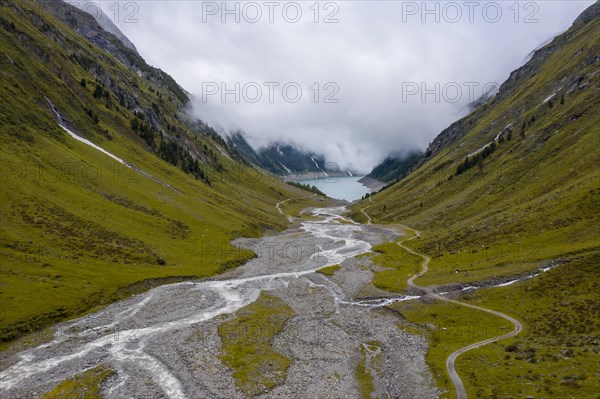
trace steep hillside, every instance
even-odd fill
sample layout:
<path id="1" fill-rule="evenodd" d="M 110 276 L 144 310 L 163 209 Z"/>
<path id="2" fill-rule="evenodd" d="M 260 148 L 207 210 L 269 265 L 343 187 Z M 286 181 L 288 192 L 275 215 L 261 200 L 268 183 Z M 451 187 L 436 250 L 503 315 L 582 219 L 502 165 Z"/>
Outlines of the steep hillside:
<path id="1" fill-rule="evenodd" d="M 378 165 L 369 173 L 368 177 L 387 183 L 402 179 L 404 177 L 410 172 L 413 167 L 419 163 L 424 155 L 421 152 L 415 151 L 404 154 L 390 155 L 384 161 Z"/>
<path id="2" fill-rule="evenodd" d="M 397 183 L 354 206 L 353 217 L 366 221 L 368 216 L 376 223 L 401 223 L 422 231 L 420 237 L 410 242 L 411 247 L 431 258 L 427 272 L 415 280 L 416 284 L 438 286 L 437 291 L 468 305 L 476 305 L 504 313 L 521 321 L 524 329 L 513 339 L 506 339 L 472 350 L 458 358 L 456 365 L 469 398 L 533 397 L 538 398 L 597 398 L 598 374 L 599 289 L 600 205 L 600 26 L 600 5 L 597 1 L 577 19 L 569 30 L 538 50 L 526 64 L 512 73 L 497 94 L 465 117 L 448 127 L 431 143 L 418 167 Z M 436 377 L 444 399 L 457 397 L 445 368 L 449 355 L 459 348 L 508 331 L 500 317 L 490 318 L 483 312 L 438 301 L 402 302 L 394 309 L 429 339 L 428 363 Z M 409 269 L 411 258 L 389 250 L 385 255 L 392 276 Z"/>
<path id="3" fill-rule="evenodd" d="M 534 259 L 550 259 L 570 253 L 584 252 L 598 248 L 598 210 L 600 143 L 599 87 L 600 43 L 600 7 L 597 3 L 578 18 L 570 29 L 536 52 L 529 62 L 511 74 L 496 96 L 475 111 L 443 131 L 430 145 L 420 167 L 396 184 L 371 198 L 374 203 L 364 202 L 355 206 L 357 218 L 361 216 L 357 209 L 369 206 L 368 213 L 378 222 L 402 222 L 429 233 L 422 243 L 422 251 L 438 254 L 433 264 L 440 264 L 428 278 L 436 281 L 445 279 L 450 269 L 470 270 L 469 263 L 456 261 L 452 254 L 504 247 L 535 248 Z M 509 257 L 500 256 L 487 264 L 489 274 L 502 274 Z"/>
<path id="4" fill-rule="evenodd" d="M 240 236 L 256 236 L 266 229 L 282 229 L 288 222 L 275 206 L 282 199 L 312 195 L 234 161 L 223 140 L 210 128 L 200 121 L 188 122 L 182 111 L 188 99 L 184 90 L 167 74 L 146 64 L 140 56 L 111 34 L 105 32 L 91 16 L 63 2 L 0 1 L 0 90 L 2 97 L 0 132 L 2 165 L 0 267 L 0 339 L 3 343 L 59 320 L 73 316 L 153 285 L 185 278 L 209 276 L 240 264 L 253 254 L 230 246 L 231 239 Z"/>

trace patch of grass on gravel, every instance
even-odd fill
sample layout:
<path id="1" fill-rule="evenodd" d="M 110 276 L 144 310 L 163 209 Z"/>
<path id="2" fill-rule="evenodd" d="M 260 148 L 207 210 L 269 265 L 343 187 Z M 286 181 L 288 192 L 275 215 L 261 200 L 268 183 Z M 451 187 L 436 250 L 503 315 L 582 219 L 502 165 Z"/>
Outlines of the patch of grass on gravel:
<path id="1" fill-rule="evenodd" d="M 100 393 L 100 384 L 107 378 L 114 374 L 114 371 L 103 365 L 100 365 L 74 377 L 64 381 L 55 388 L 41 397 L 41 399 L 102 399 L 102 395 Z"/>
<path id="2" fill-rule="evenodd" d="M 219 334 L 223 343 L 221 359 L 227 365 L 232 368 L 237 387 L 247 395 L 254 396 L 265 392 L 284 382 L 286 377 L 287 370 L 291 362 L 289 358 L 275 350 L 271 345 L 271 341 L 282 329 L 286 321 L 294 315 L 294 311 L 282 300 L 272 295 L 263 292 L 255 302 L 241 309 L 236 313 L 235 317 L 219 326 Z"/>
<path id="3" fill-rule="evenodd" d="M 361 399 L 371 399 L 371 394 L 375 389 L 372 375 L 369 372 L 366 367 L 366 361 L 367 353 L 365 348 L 361 344 L 360 349 L 361 357 L 359 362 L 357 363 L 355 371 L 355 376 L 359 389 Z"/>
<path id="4" fill-rule="evenodd" d="M 317 270 L 317 272 L 327 276 L 333 276 L 334 273 L 342 267 L 338 264 L 337 264 L 335 265 L 334 265 Z"/>

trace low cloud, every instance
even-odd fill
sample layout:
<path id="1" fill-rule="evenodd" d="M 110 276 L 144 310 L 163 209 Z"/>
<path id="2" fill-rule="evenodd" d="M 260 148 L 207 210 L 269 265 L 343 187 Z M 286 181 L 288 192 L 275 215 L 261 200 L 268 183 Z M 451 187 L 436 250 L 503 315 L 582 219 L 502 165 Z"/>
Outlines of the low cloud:
<path id="1" fill-rule="evenodd" d="M 499 84 L 507 78 L 510 72 L 521 65 L 528 53 L 549 38 L 567 29 L 578 14 L 593 1 L 497 2 L 408 2 L 368 1 L 320 2 L 316 8 L 313 2 L 137 2 L 136 23 L 125 22 L 127 2 L 121 2 L 119 26 L 148 62 L 167 71 L 194 96 L 192 112 L 205 121 L 230 131 L 242 130 L 248 134 L 253 145 L 259 147 L 274 141 L 294 142 L 306 149 L 322 154 L 342 167 L 367 172 L 392 151 L 423 148 L 444 128 L 467 112 L 466 105 L 481 95 L 487 84 Z M 101 3 L 108 16 L 115 13 L 108 3 Z"/>

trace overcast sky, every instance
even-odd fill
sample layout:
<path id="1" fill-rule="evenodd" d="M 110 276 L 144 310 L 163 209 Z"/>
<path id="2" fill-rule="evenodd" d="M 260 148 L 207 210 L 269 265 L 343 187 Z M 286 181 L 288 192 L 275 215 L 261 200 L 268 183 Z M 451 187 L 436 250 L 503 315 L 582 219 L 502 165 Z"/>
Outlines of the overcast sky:
<path id="1" fill-rule="evenodd" d="M 166 71 L 194 96 L 193 113 L 202 119 L 230 131 L 241 129 L 249 135 L 253 145 L 259 147 L 274 141 L 291 141 L 308 150 L 324 154 L 328 161 L 366 173 L 391 152 L 417 148 L 422 149 L 444 128 L 466 113 L 466 104 L 480 96 L 484 86 L 502 83 L 533 49 L 568 28 L 579 13 L 594 1 L 484 2 L 427 2 L 423 2 L 373 1 L 302 2 L 227 2 L 228 14 L 221 2 L 175 1 L 120 2 L 109 1 L 101 4 L 106 14 L 114 17 L 118 8 L 118 26 L 130 38 L 147 62 Z"/>

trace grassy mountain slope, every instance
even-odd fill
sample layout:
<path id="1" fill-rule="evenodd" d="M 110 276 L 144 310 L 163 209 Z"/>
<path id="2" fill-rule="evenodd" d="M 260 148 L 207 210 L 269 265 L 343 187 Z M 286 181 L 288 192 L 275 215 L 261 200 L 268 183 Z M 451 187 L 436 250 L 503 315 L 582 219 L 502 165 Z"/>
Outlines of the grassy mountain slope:
<path id="1" fill-rule="evenodd" d="M 491 281 L 502 276 L 523 276 L 549 264 L 559 266 L 534 278 L 502 287 L 460 292 L 459 300 L 505 313 L 520 320 L 525 328 L 515 339 L 506 339 L 464 354 L 457 360 L 457 369 L 471 398 L 597 398 L 599 325 L 598 312 L 600 276 L 598 271 L 600 239 L 599 223 L 600 163 L 600 8 L 598 1 L 580 16 L 569 30 L 536 52 L 529 62 L 511 74 L 497 95 L 445 130 L 431 143 L 420 166 L 399 182 L 354 206 L 353 215 L 356 219 L 365 219 L 362 209 L 377 223 L 402 223 L 422 231 L 421 238 L 410 242 L 412 247 L 432 257 L 427 274 L 415 280 L 420 285 L 459 283 L 467 286 L 483 280 Z M 438 301 L 431 303 L 406 301 L 394 307 L 418 331 L 426 335 L 430 343 L 427 361 L 437 379 L 443 398 L 454 398 L 455 394 L 445 369 L 445 361 L 452 351 L 483 339 L 503 334 L 511 328 L 501 319 L 473 310 Z M 404 257 L 398 256 L 386 261 L 405 271 L 411 264 Z"/>
<path id="2" fill-rule="evenodd" d="M 129 52 L 136 65 L 117 58 L 84 38 L 54 17 L 54 12 L 32 1 L 0 1 L 0 90 L 3 99 L 0 111 L 1 200 L 0 339 L 3 343 L 62 319 L 77 315 L 113 300 L 157 284 L 189 277 L 204 277 L 234 267 L 252 256 L 251 252 L 238 250 L 230 245 L 231 239 L 240 236 L 256 236 L 266 229 L 283 229 L 287 222 L 274 206 L 285 198 L 307 196 L 311 194 L 281 183 L 262 172 L 233 161 L 227 153 L 225 145 L 211 129 L 201 123 L 188 123 L 181 112 L 188 97 L 167 74 L 147 66 Z M 97 150 L 72 138 L 59 126 L 50 103 L 54 104 L 69 129 L 136 167 L 131 169 Z M 79 27 L 92 26 L 100 32 L 92 17 L 64 3 L 65 11 Z M 100 42 L 111 39 L 112 34 L 96 38 Z"/>
<path id="3" fill-rule="evenodd" d="M 359 209 L 369 206 L 368 213 L 378 222 L 400 221 L 428 233 L 420 245 L 422 251 L 434 255 L 432 272 L 424 278 L 428 283 L 448 281 L 450 271 L 458 269 L 471 274 L 467 279 L 512 272 L 527 265 L 513 261 L 516 253 L 520 251 L 519 261 L 527 251 L 529 260 L 551 259 L 571 252 L 576 253 L 598 249 L 598 211 L 600 140 L 599 90 L 600 19 L 597 4 L 579 18 L 570 30 L 539 50 L 530 62 L 513 73 L 494 98 L 452 126 L 435 139 L 426 152 L 426 161 L 400 182 L 372 197 L 374 204 L 366 201 L 355 206 L 355 215 L 360 218 Z M 469 156 L 495 139 L 495 142 L 475 155 Z"/>

